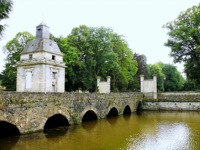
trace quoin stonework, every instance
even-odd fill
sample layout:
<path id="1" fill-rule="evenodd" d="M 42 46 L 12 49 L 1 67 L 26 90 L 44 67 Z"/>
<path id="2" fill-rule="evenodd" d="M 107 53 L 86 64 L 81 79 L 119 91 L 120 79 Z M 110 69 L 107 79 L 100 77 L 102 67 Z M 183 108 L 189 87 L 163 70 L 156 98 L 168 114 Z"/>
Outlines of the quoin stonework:
<path id="1" fill-rule="evenodd" d="M 20 61 L 17 64 L 17 92 L 63 92 L 65 91 L 64 87 L 65 75 L 65 65 L 63 62 L 63 56 L 57 44 L 57 43 L 52 40 L 49 39 L 49 27 L 43 22 L 37 26 L 36 27 L 36 39 L 33 40 L 28 43 L 22 52 L 20 57 Z"/>

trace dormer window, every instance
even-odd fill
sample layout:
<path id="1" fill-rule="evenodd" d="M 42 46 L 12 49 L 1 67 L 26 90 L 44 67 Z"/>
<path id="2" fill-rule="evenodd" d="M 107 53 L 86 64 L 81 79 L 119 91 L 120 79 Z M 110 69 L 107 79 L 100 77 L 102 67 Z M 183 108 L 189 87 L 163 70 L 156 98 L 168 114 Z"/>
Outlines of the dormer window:
<path id="1" fill-rule="evenodd" d="M 32 54 L 29 55 L 29 60 L 32 60 Z"/>
<path id="2" fill-rule="evenodd" d="M 52 55 L 52 60 L 55 60 L 55 55 Z"/>

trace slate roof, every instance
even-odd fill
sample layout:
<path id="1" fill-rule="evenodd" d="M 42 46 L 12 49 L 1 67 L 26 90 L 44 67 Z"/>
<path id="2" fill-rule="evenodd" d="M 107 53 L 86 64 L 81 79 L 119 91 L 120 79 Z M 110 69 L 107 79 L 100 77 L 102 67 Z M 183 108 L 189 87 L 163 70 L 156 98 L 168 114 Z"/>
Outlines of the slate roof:
<path id="1" fill-rule="evenodd" d="M 21 54 L 31 53 L 35 52 L 39 52 L 43 51 L 55 54 L 61 55 L 61 52 L 57 44 L 57 43 L 52 40 L 44 38 L 39 38 L 34 40 L 33 40 L 29 42 L 28 43 L 25 47 Z"/>

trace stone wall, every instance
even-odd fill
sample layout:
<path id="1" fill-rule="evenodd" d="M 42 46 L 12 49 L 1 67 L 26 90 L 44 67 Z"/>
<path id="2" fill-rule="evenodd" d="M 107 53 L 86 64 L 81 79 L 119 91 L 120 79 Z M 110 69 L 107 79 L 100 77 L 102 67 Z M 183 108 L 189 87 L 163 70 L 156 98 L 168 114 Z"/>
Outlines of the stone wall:
<path id="1" fill-rule="evenodd" d="M 143 105 L 143 110 L 162 110 L 169 111 L 173 110 L 180 111 L 200 111 L 200 101 L 198 102 L 185 102 L 187 101 L 183 102 L 179 101 L 177 102 L 173 101 L 175 102 L 170 101 L 172 102 L 165 102 L 159 101 L 161 102 L 144 102 Z"/>
<path id="2" fill-rule="evenodd" d="M 200 93 L 190 93 L 182 92 L 180 93 L 159 93 L 158 95 L 158 99 L 156 100 L 145 98 L 145 101 L 143 101 L 143 110 L 175 110 L 182 111 L 186 110 L 188 111 L 190 110 L 195 111 L 199 111 L 200 109 Z"/>
<path id="3" fill-rule="evenodd" d="M 17 126 L 17 127 L 21 133 L 25 133 L 32 132 L 40 130 L 43 130 L 45 124 L 48 118 L 56 114 L 61 114 L 66 117 L 70 124 L 80 124 L 84 115 L 87 111 L 91 110 L 96 113 L 98 119 L 105 118 L 109 112 L 114 106 L 118 111 L 119 115 L 123 114 L 123 112 L 126 106 L 129 106 L 132 112 L 136 111 L 137 107 L 139 101 L 142 101 L 142 93 L 112 93 L 108 94 L 94 93 L 37 93 L 28 93 L 6 92 L 0 92 L 0 120 L 9 122 Z"/>
<path id="4" fill-rule="evenodd" d="M 159 93 L 158 96 L 158 100 L 161 101 L 200 101 L 200 93 L 190 92 L 178 92 L 174 93 L 172 92 L 168 92 L 166 93 Z"/>

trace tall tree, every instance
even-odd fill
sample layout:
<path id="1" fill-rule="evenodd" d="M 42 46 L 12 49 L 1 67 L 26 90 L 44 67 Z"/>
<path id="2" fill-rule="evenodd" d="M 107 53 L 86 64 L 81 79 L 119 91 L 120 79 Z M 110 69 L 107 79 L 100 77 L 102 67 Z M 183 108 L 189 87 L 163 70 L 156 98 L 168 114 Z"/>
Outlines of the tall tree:
<path id="1" fill-rule="evenodd" d="M 134 80 L 134 75 L 136 74 L 137 70 L 137 64 L 136 60 L 133 60 L 134 55 L 130 48 L 129 48 L 127 43 L 123 38 L 123 37 L 115 33 L 114 32 L 112 41 L 113 43 L 113 51 L 115 54 L 115 56 L 119 56 L 117 58 L 117 60 L 116 57 L 112 57 L 115 58 L 113 61 L 113 65 L 111 65 L 111 70 L 113 85 L 113 89 L 117 88 L 118 89 L 121 91 L 133 90 L 130 85 L 132 85 Z M 112 62 L 110 62 L 109 65 L 112 64 Z"/>
<path id="2" fill-rule="evenodd" d="M 20 32 L 16 34 L 16 35 L 12 40 L 8 42 L 4 48 L 4 52 L 7 54 L 6 63 L 5 69 L 3 70 L 2 75 L 2 85 L 6 87 L 6 90 L 15 90 L 16 88 L 16 68 L 15 64 L 20 60 L 20 54 L 24 48 L 27 43 L 35 37 L 28 32 Z"/>
<path id="3" fill-rule="evenodd" d="M 192 91 L 199 90 L 199 88 L 200 90 L 199 85 L 197 85 L 194 81 L 186 79 L 185 84 L 184 82 L 183 90 L 186 91 Z"/>
<path id="4" fill-rule="evenodd" d="M 200 82 L 199 73 L 200 75 L 200 30 L 199 26 L 200 22 L 200 3 L 198 6 L 194 6 L 188 9 L 184 12 L 181 12 L 179 16 L 173 21 L 168 23 L 164 26 L 165 28 L 169 29 L 168 36 L 169 34 L 169 38 L 165 45 L 171 48 L 171 50 L 170 54 L 174 59 L 174 63 L 180 62 L 184 62 L 185 64 L 185 71 L 188 78 L 189 79 L 193 80 L 197 83 L 199 84 Z"/>
<path id="5" fill-rule="evenodd" d="M 83 90 L 96 91 L 96 76 L 100 76 L 104 78 L 109 74 L 112 78 L 112 89 L 118 88 L 123 89 L 123 88 L 127 89 L 128 85 L 133 79 L 133 77 L 137 70 L 136 65 L 136 61 L 132 60 L 133 54 L 129 48 L 123 37 L 118 35 L 119 34 L 114 33 L 112 29 L 103 27 L 98 28 L 94 27 L 88 27 L 82 24 L 82 26 L 74 28 L 71 33 L 68 37 L 68 45 L 76 49 L 79 53 L 79 60 L 82 64 L 76 69 L 80 72 L 77 75 L 79 76 L 80 88 Z"/>
<path id="6" fill-rule="evenodd" d="M 11 13 L 13 2 L 10 0 L 0 0 L 0 21 L 4 20 L 2 19 L 7 19 L 9 16 L 10 11 Z M 3 32 L 5 29 L 5 25 L 0 24 L 0 39 L 1 39 Z"/>
<path id="7" fill-rule="evenodd" d="M 134 81 L 132 85 L 132 87 L 134 90 L 135 91 L 139 91 L 140 89 L 140 75 L 144 75 L 146 77 L 144 78 L 149 78 L 149 69 L 147 63 L 147 59 L 145 55 L 137 53 L 134 53 L 134 55 L 133 59 L 137 61 L 137 65 L 138 69 L 136 75 L 134 77 Z"/>
<path id="8" fill-rule="evenodd" d="M 149 65 L 150 71 L 150 76 L 157 75 L 157 82 L 158 90 L 161 91 L 178 91 L 183 90 L 185 82 L 185 80 L 181 74 L 174 65 L 169 64 L 165 64 L 161 62 L 158 62 L 158 63 L 151 65 Z"/>
<path id="9" fill-rule="evenodd" d="M 164 85 L 164 90 L 167 91 L 178 91 L 183 90 L 183 88 L 185 81 L 183 77 L 179 71 L 178 71 L 176 67 L 170 64 L 164 64 L 160 65 L 162 66 L 162 71 L 165 76 Z"/>

